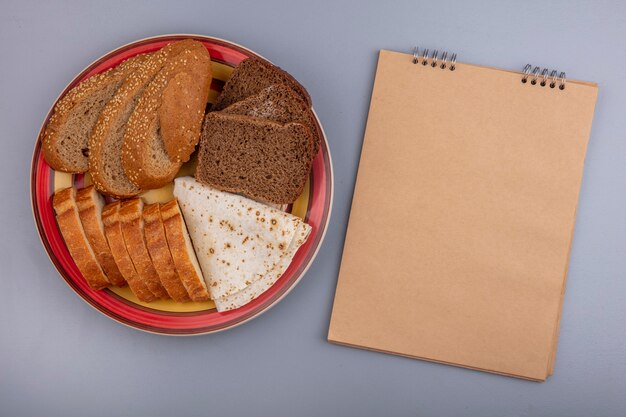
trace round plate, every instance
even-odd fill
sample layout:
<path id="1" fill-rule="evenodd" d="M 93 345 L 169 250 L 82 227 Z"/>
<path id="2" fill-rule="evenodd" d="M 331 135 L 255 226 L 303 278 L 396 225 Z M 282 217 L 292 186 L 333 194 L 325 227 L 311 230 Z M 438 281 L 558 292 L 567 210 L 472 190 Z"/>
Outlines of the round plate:
<path id="1" fill-rule="evenodd" d="M 333 180 L 331 158 L 326 138 L 320 126 L 323 137 L 319 154 L 314 159 L 311 174 L 302 194 L 297 201 L 282 209 L 303 218 L 312 228 L 309 238 L 296 254 L 290 266 L 280 279 L 261 296 L 239 309 L 221 313 L 216 311 L 212 302 L 200 303 L 176 303 L 170 300 L 161 300 L 150 303 L 141 303 L 128 288 L 114 288 L 97 291 L 91 290 L 70 256 L 56 223 L 51 202 L 54 191 L 72 185 L 80 188 L 90 182 L 89 175 L 71 175 L 52 170 L 45 162 L 41 150 L 41 136 L 54 108 L 55 102 L 44 120 L 34 150 L 31 171 L 31 196 L 34 219 L 42 242 L 51 260 L 63 278 L 80 297 L 103 314 L 123 324 L 149 332 L 172 335 L 192 335 L 210 333 L 237 326 L 265 312 L 287 294 L 303 276 L 315 257 L 323 240 L 330 216 L 333 192 Z M 191 38 L 203 43 L 209 52 L 212 60 L 213 77 L 209 102 L 214 101 L 235 66 L 245 58 L 254 57 L 267 61 L 259 55 L 248 49 L 225 40 L 198 35 L 179 34 L 159 36 L 136 41 L 108 53 L 90 65 L 77 75 L 61 94 L 60 98 L 81 81 L 94 74 L 102 72 L 137 54 L 155 51 L 174 41 Z M 141 196 L 148 202 L 166 201 L 172 198 L 171 185 L 159 190 L 153 190 Z M 181 171 L 184 175 L 193 172 L 193 166 L 185 166 Z"/>

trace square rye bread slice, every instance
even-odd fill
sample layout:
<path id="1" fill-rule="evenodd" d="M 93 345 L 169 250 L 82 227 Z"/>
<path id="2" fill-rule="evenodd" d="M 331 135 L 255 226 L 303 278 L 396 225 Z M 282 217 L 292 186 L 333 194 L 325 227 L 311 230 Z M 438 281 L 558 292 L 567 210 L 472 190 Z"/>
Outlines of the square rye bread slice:
<path id="1" fill-rule="evenodd" d="M 293 77 L 288 73 L 280 68 L 256 58 L 247 58 L 240 63 L 234 70 L 231 76 L 225 85 L 222 92 L 213 106 L 212 110 L 219 111 L 235 103 L 255 94 L 268 87 L 275 84 L 287 84 L 310 108 L 311 104 L 311 99 L 305 88 Z"/>
<path id="2" fill-rule="evenodd" d="M 209 185 L 222 191 L 241 193 L 247 196 L 267 203 L 286 204 L 294 202 L 302 192 L 310 172 L 313 156 L 313 136 L 307 127 L 299 123 L 290 123 L 283 125 L 272 121 L 239 115 L 230 115 L 212 112 L 205 117 L 195 178 L 200 182 Z"/>
<path id="3" fill-rule="evenodd" d="M 286 124 L 292 122 L 300 123 L 306 126 L 314 136 L 314 141 L 313 154 L 317 155 L 319 149 L 322 134 L 314 115 L 309 105 L 299 97 L 289 85 L 285 84 L 274 84 L 262 90 L 258 93 L 233 104 L 220 111 L 223 114 L 236 114 L 271 120 L 282 124 Z"/>

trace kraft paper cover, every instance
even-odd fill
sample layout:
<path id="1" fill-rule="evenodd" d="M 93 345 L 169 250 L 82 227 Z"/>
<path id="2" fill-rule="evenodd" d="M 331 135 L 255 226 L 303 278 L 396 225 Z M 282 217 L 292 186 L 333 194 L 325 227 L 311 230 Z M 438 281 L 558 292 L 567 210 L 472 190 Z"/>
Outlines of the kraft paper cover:
<path id="1" fill-rule="evenodd" d="M 597 84 L 568 80 L 565 90 L 521 82 L 521 73 L 459 63 L 454 71 L 413 64 L 411 55 L 381 50 L 378 64 L 328 338 L 332 342 L 541 381 L 551 373 L 558 335 L 558 326 L 585 157 L 597 94 Z"/>

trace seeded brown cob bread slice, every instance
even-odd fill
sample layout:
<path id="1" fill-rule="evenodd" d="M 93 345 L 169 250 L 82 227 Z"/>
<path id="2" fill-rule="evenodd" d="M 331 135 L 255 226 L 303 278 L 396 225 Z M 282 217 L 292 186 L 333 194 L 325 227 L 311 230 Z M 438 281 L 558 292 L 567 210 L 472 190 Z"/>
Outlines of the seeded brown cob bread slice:
<path id="1" fill-rule="evenodd" d="M 119 213 L 122 231 L 127 250 L 130 256 L 139 277 L 156 297 L 165 299 L 170 297 L 161 283 L 160 278 L 154 266 L 151 258 L 146 246 L 144 234 L 144 223 L 142 214 L 143 210 L 143 200 L 140 198 L 124 201 L 121 205 Z"/>
<path id="2" fill-rule="evenodd" d="M 146 245 L 155 268 L 160 278 L 161 283 L 171 298 L 177 302 L 185 302 L 191 300 L 177 272 L 167 241 L 158 203 L 148 205 L 144 206 L 143 215 Z"/>
<path id="3" fill-rule="evenodd" d="M 210 299 L 206 284 L 181 212 L 176 200 L 173 200 L 160 206 L 160 210 L 166 234 L 168 245 L 179 275 L 190 297 L 194 301 L 206 301 Z"/>
<path id="4" fill-rule="evenodd" d="M 87 171 L 88 167 L 89 139 L 91 133 L 102 110 L 131 72 L 141 66 L 147 56 L 143 54 L 128 59 L 116 67 L 90 77 L 71 89 L 56 105 L 44 132 L 42 143 L 42 148 L 45 160 L 55 170 L 73 173 L 81 173 Z"/>
<path id="5" fill-rule="evenodd" d="M 109 282 L 100 265 L 88 241 L 79 217 L 75 199 L 76 192 L 74 188 L 70 187 L 56 192 L 53 197 L 53 207 L 56 214 L 56 219 L 61 233 L 64 239 L 70 254 L 76 265 L 91 288 L 97 290 L 107 287 Z"/>
<path id="6" fill-rule="evenodd" d="M 303 86 L 299 83 L 289 74 L 278 67 L 255 58 L 249 58 L 242 61 L 234 70 L 231 76 L 225 85 L 212 110 L 221 110 L 233 104 L 257 93 L 273 84 L 287 84 L 310 108 L 311 104 L 310 96 Z"/>
<path id="7" fill-rule="evenodd" d="M 105 107 L 100 115 L 89 140 L 89 168 L 94 184 L 98 190 L 105 194 L 120 198 L 127 198 L 139 194 L 142 190 L 130 181 L 124 172 L 121 155 L 125 131 L 128 121 L 142 94 L 150 82 L 159 72 L 170 57 L 183 51 L 190 41 L 184 40 L 166 46 L 160 50 L 149 55 L 143 64 L 130 74 Z"/>
<path id="8" fill-rule="evenodd" d="M 187 162 L 195 149 L 199 141 L 201 129 L 209 94 L 212 76 L 211 58 L 206 48 L 200 43 L 196 41 L 196 45 L 188 50 L 187 57 L 184 57 L 182 64 L 173 64 L 175 73 L 178 66 L 180 69 L 164 88 L 158 113 L 161 132 L 167 153 L 171 160 L 175 162 Z"/>
<path id="9" fill-rule="evenodd" d="M 313 155 L 317 155 L 319 148 L 321 134 L 312 111 L 308 104 L 301 99 L 287 84 L 274 84 L 262 90 L 258 93 L 243 100 L 235 103 L 222 110 L 221 113 L 226 114 L 236 114 L 272 120 L 282 124 L 293 122 L 300 123 L 306 126 L 314 135 L 314 142 Z"/>
<path id="10" fill-rule="evenodd" d="M 149 189 L 159 188 L 172 181 L 182 164 L 188 160 L 198 142 L 211 81 L 211 61 L 206 49 L 200 42 L 196 42 L 187 49 L 170 59 L 145 90 L 130 118 L 126 129 L 122 151 L 122 165 L 127 176 L 138 188 Z"/>
<path id="11" fill-rule="evenodd" d="M 313 157 L 313 137 L 307 127 L 298 123 L 289 123 L 284 125 L 271 121 L 239 115 L 229 115 L 214 112 L 208 114 L 205 119 L 201 141 L 197 168 L 195 176 L 197 180 L 223 191 L 241 193 L 255 199 L 269 203 L 282 204 L 292 203 L 301 194 L 309 174 Z"/>
<path id="12" fill-rule="evenodd" d="M 103 197 L 96 191 L 94 186 L 91 185 L 76 192 L 76 202 L 81 222 L 87 238 L 95 254 L 96 258 L 101 266 L 111 284 L 118 286 L 125 286 L 126 282 L 119 270 L 111 253 L 109 245 L 106 238 L 102 221 L 102 210 L 105 204 Z"/>

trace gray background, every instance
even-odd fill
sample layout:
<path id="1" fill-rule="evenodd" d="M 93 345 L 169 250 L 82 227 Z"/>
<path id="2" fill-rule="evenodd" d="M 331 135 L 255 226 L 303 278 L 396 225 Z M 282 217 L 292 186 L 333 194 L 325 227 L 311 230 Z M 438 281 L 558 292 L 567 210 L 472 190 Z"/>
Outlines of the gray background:
<path id="1" fill-rule="evenodd" d="M 481 2 L 426 1 L 396 2 L 247 2 L 219 1 L 169 2 L 111 1 L 61 3 L 0 0 L 0 172 L 3 180 L 0 209 L 0 416 L 166 416 L 170 415 L 277 416 L 622 416 L 626 407 L 626 198 L 624 187 L 626 176 L 626 53 L 623 43 L 626 32 L 626 6 L 620 2 L 547 1 Z M 289 296 L 266 314 L 245 325 L 223 333 L 190 338 L 156 336 L 121 326 L 91 309 L 68 288 L 50 263 L 36 235 L 28 198 L 30 157 L 40 123 L 59 92 L 80 69 L 102 54 L 122 44 L 147 36 L 178 32 L 197 33 L 225 38 L 252 48 L 287 69 L 307 87 L 327 133 L 334 161 L 336 191 L 332 219 L 325 243 L 307 275 Z M 541 384 L 331 345 L 325 341 L 377 56 L 378 48 L 407 50 L 416 43 L 429 48 L 445 48 L 458 52 L 462 61 L 520 70 L 527 62 L 566 70 L 569 77 L 599 82 L 600 89 L 580 199 L 555 375 Z"/>

